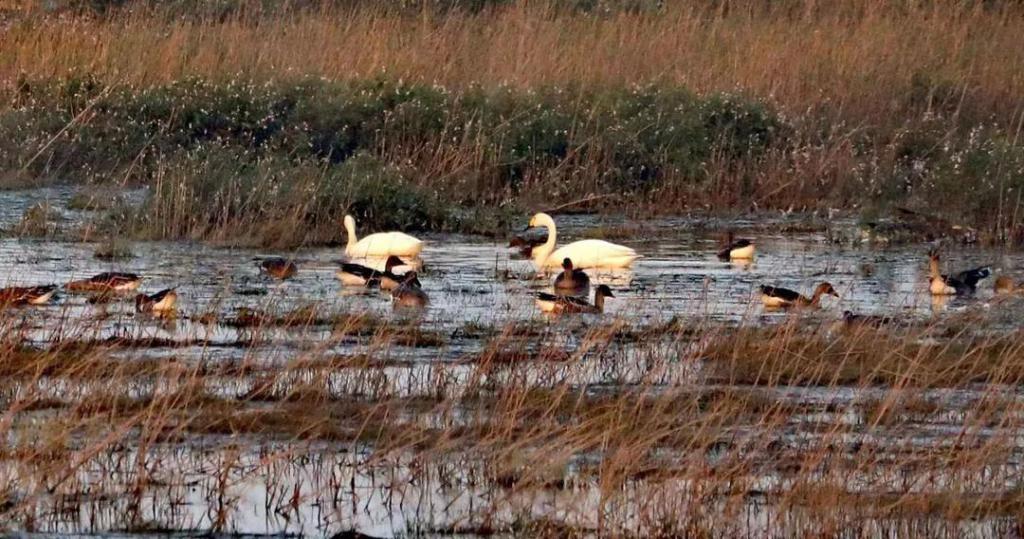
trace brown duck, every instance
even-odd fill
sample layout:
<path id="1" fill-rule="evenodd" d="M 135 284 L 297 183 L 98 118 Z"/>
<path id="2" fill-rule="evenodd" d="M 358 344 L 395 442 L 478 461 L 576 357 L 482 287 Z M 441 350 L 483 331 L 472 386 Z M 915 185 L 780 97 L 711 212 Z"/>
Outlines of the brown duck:
<path id="1" fill-rule="evenodd" d="M 87 279 L 68 282 L 66 288 L 71 291 L 84 292 L 114 292 L 131 291 L 137 289 L 142 281 L 142 277 L 134 273 L 114 272 L 104 272 Z"/>
<path id="2" fill-rule="evenodd" d="M 41 285 L 43 286 L 23 287 L 12 287 L 0 288 L 0 305 L 5 306 L 40 305 L 48 303 L 56 293 L 57 289 L 57 285 Z"/>

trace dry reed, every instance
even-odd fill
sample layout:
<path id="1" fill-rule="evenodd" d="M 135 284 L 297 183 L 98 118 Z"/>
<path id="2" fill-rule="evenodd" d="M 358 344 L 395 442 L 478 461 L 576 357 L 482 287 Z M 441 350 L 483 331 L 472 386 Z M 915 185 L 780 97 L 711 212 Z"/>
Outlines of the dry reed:
<path id="1" fill-rule="evenodd" d="M 86 72 L 115 83 L 150 86 L 196 76 L 213 80 L 236 79 L 274 80 L 311 76 L 340 80 L 387 77 L 454 87 L 508 85 L 527 89 L 545 85 L 621 86 L 659 82 L 683 86 L 704 93 L 740 91 L 771 99 L 796 116 L 821 105 L 848 120 L 848 135 L 901 121 L 913 98 L 935 100 L 975 119 L 1011 120 L 1020 116 L 1019 96 L 1024 90 L 1024 56 L 1018 46 L 1024 15 L 1014 3 L 953 2 L 905 3 L 875 0 L 840 3 L 789 2 L 780 7 L 768 2 L 670 3 L 655 12 L 588 15 L 533 2 L 517 2 L 479 14 L 425 11 L 412 16 L 364 4 L 264 17 L 243 10 L 228 20 L 191 20 L 142 9 L 108 17 L 15 17 L 0 40 L 0 80 L 45 79 Z"/>
<path id="2" fill-rule="evenodd" d="M 340 357 L 328 352 L 335 337 L 281 361 L 255 341 L 238 362 L 199 358 L 170 361 L 147 360 L 144 347 L 114 359 L 115 347 L 71 342 L 41 346 L 22 342 L 15 324 L 4 331 L 1 429 L 5 433 L 0 480 L 6 528 L 46 531 L 176 529 L 238 531 L 247 529 L 244 497 L 259 493 L 269 515 L 291 515 L 270 528 L 286 531 L 312 507 L 323 507 L 320 532 L 348 530 L 361 511 L 338 500 L 358 498 L 373 507 L 372 514 L 405 515 L 403 532 L 456 530 L 643 535 L 832 533 L 847 528 L 870 534 L 892 529 L 919 536 L 953 535 L 971 520 L 992 534 L 1013 530 L 1021 502 L 1015 460 L 1022 424 L 1017 389 L 1024 375 L 1019 334 L 994 335 L 935 326 L 871 330 L 833 328 L 796 321 L 774 328 L 731 328 L 699 320 L 673 321 L 641 339 L 622 322 L 552 332 L 487 330 L 480 353 L 429 363 L 375 361 L 405 329 L 387 324 L 359 338 L 368 345 L 364 356 Z M 88 528 L 69 516 L 88 507 L 94 518 Z M 438 503 L 449 508 L 425 519 L 413 516 Z M 463 507 L 452 485 L 476 499 L 472 507 Z M 564 501 L 557 512 L 541 509 L 552 495 Z M 186 500 L 206 516 L 173 510 Z M 525 350 L 512 361 L 503 352 L 511 349 Z"/>

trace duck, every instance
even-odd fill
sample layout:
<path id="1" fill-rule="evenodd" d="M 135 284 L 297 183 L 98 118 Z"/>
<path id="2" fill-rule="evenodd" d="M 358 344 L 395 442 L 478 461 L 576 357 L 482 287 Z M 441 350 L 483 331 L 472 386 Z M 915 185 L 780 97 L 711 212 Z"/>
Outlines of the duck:
<path id="1" fill-rule="evenodd" d="M 564 313 L 585 313 L 598 314 L 603 313 L 605 298 L 614 298 L 615 296 L 607 285 L 602 284 L 595 289 L 593 305 L 586 298 L 575 296 L 560 296 L 542 292 L 537 294 L 536 304 L 542 312 L 559 314 Z"/>
<path id="2" fill-rule="evenodd" d="M 42 286 L 18 287 L 12 287 L 0 288 L 0 305 L 9 306 L 36 305 L 42 305 L 48 303 L 56 293 L 58 285 L 40 285 Z"/>
<path id="3" fill-rule="evenodd" d="M 553 284 L 556 295 L 588 296 L 590 287 L 590 281 L 589 277 L 583 270 L 575 269 L 571 258 L 564 258 L 562 262 L 563 272 L 556 277 Z"/>
<path id="4" fill-rule="evenodd" d="M 765 307 L 774 308 L 803 307 L 818 307 L 822 296 L 826 294 L 839 298 L 838 294 L 830 283 L 823 282 L 816 287 L 812 297 L 809 298 L 791 290 L 779 287 L 763 285 L 760 288 L 762 302 Z"/>
<path id="5" fill-rule="evenodd" d="M 548 234 L 546 242 L 533 248 L 531 254 L 534 263 L 538 270 L 543 271 L 552 267 L 557 267 L 566 258 L 572 259 L 575 267 L 583 269 L 587 268 L 604 269 L 617 269 L 630 267 L 639 256 L 634 249 L 602 240 L 592 239 L 577 241 L 556 250 L 557 231 L 554 220 L 547 213 L 536 213 L 529 222 L 529 227 L 546 227 Z"/>
<path id="6" fill-rule="evenodd" d="M 415 271 L 409 271 L 404 276 L 400 285 L 391 291 L 393 307 L 410 307 L 421 308 L 426 306 L 429 302 L 429 298 L 419 285 L 419 282 Z"/>
<path id="7" fill-rule="evenodd" d="M 297 272 L 297 266 L 293 261 L 278 257 L 272 257 L 261 260 L 259 264 L 261 271 L 279 280 L 286 280 L 294 276 Z"/>
<path id="8" fill-rule="evenodd" d="M 175 288 L 169 288 L 157 292 L 151 295 L 140 293 L 135 298 L 135 308 L 137 312 L 144 313 L 164 313 L 173 311 L 176 305 L 177 295 Z"/>
<path id="9" fill-rule="evenodd" d="M 404 276 L 393 273 L 394 268 L 405 264 L 405 262 L 395 255 L 390 255 L 385 262 L 385 271 L 380 271 L 363 265 L 351 263 L 343 263 L 341 267 L 336 273 L 337 277 L 346 285 L 355 286 L 378 287 L 383 290 L 390 291 L 401 285 Z M 417 278 L 414 283 L 417 287 L 421 286 Z"/>
<path id="10" fill-rule="evenodd" d="M 392 255 L 403 257 L 414 258 L 419 256 L 423 248 L 423 241 L 402 232 L 384 232 L 371 234 L 361 239 L 357 239 L 355 218 L 347 214 L 344 218 L 344 226 L 347 232 L 348 239 L 345 251 L 347 256 L 351 258 L 384 257 Z"/>
<path id="11" fill-rule="evenodd" d="M 741 260 L 749 260 L 753 258 L 755 251 L 755 245 L 751 240 L 745 239 L 734 239 L 734 233 L 730 230 L 727 234 L 727 238 L 723 248 L 718 251 L 717 256 L 722 260 L 730 260 L 734 259 Z"/>
<path id="12" fill-rule="evenodd" d="M 66 286 L 69 291 L 92 292 L 114 292 L 133 291 L 137 289 L 141 283 L 142 279 L 139 275 L 133 273 L 119 272 L 104 272 L 87 279 L 69 282 Z"/>
<path id="13" fill-rule="evenodd" d="M 952 276 L 940 274 L 940 259 L 938 249 L 929 252 L 929 290 L 932 295 L 961 295 L 970 294 L 974 292 L 979 281 L 991 275 L 991 269 L 987 266 L 980 267 L 964 271 Z"/>
<path id="14" fill-rule="evenodd" d="M 541 245 L 546 241 L 546 237 L 542 238 L 538 237 L 532 237 L 521 235 L 516 235 L 509 241 L 508 248 L 511 249 L 515 249 L 515 253 L 519 258 L 526 259 L 532 259 L 533 250 L 536 246 Z"/>

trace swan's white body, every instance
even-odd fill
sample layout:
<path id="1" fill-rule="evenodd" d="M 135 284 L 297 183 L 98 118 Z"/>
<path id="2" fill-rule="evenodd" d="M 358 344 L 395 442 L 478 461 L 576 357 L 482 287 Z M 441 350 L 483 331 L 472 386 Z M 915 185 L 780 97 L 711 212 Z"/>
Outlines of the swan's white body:
<path id="1" fill-rule="evenodd" d="M 575 268 L 585 268 L 610 269 L 630 267 L 639 256 L 633 249 L 620 245 L 601 240 L 592 239 L 578 241 L 556 249 L 556 227 L 552 218 L 544 213 L 538 213 L 530 220 L 530 226 L 542 226 L 548 229 L 548 238 L 545 244 L 533 247 L 532 256 L 535 266 L 540 270 L 561 266 L 563 259 L 570 258 Z"/>
<path id="2" fill-rule="evenodd" d="M 347 215 L 344 220 L 344 224 L 348 237 L 346 253 L 351 258 L 386 257 L 392 255 L 413 258 L 418 257 L 423 248 L 423 241 L 402 232 L 386 232 L 370 234 L 361 239 L 357 239 L 355 228 L 355 219 Z"/>

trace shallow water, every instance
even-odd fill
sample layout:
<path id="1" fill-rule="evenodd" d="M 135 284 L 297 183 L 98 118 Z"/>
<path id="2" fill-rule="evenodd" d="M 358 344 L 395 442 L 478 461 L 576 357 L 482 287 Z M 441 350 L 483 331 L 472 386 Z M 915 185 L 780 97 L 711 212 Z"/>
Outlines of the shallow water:
<path id="1" fill-rule="evenodd" d="M 776 324 L 791 314 L 763 310 L 755 291 L 763 283 L 809 292 L 819 281 L 831 281 L 841 296 L 808 315 L 815 322 L 837 321 L 843 311 L 897 315 L 902 321 L 931 321 L 961 310 L 985 313 L 989 329 L 999 331 L 1017 328 L 1024 301 L 994 302 L 990 279 L 975 296 L 934 303 L 926 290 L 926 245 L 848 248 L 828 242 L 826 233 L 778 233 L 791 217 L 771 222 L 712 222 L 681 218 L 637 222 L 614 217 L 559 216 L 561 244 L 611 230 L 614 241 L 634 247 L 643 256 L 630 271 L 593 274 L 594 284 L 607 283 L 616 291 L 604 314 L 554 319 L 537 311 L 533 295 L 549 289 L 550 277 L 537 278 L 530 262 L 513 257 L 502 241 L 467 236 L 426 234 L 420 279 L 432 303 L 421 313 L 394 312 L 388 295 L 341 285 L 335 274 L 342 248 L 306 248 L 282 253 L 184 242 L 133 242 L 133 259 L 111 262 L 96 260 L 94 243 L 10 238 L 0 239 L 0 283 L 7 285 L 62 283 L 104 271 L 128 271 L 144 275 L 142 292 L 178 287 L 181 316 L 173 323 L 135 314 L 129 298 L 95 305 L 84 295 L 63 294 L 51 306 L 10 309 L 5 314 L 23 323 L 24 335 L 36 342 L 117 337 L 160 337 L 178 345 L 111 350 L 112 356 L 127 361 L 142 357 L 207 362 L 256 362 L 270 369 L 300 357 L 366 353 L 382 363 L 372 368 L 336 367 L 322 381 L 331 398 L 368 400 L 427 396 L 458 400 L 476 372 L 466 358 L 486 346 L 487 327 L 527 321 L 544 331 L 544 345 L 573 352 L 581 346 L 579 329 L 620 320 L 639 328 L 678 317 L 685 323 Z M 414 455 L 400 454 L 366 465 L 372 446 L 272 442 L 257 437 L 193 436 L 185 444 L 161 443 L 148 448 L 154 486 L 129 496 L 136 449 L 129 447 L 104 454 L 77 471 L 73 482 L 82 498 L 43 500 L 38 517 L 44 531 L 88 533 L 126 529 L 125 511 L 177 529 L 217 529 L 231 532 L 323 534 L 352 529 L 386 536 L 406 532 L 439 533 L 494 522 L 507 526 L 518 518 L 542 519 L 557 516 L 582 530 L 594 530 L 601 486 L 579 470 L 599 464 L 600 454 L 580 453 L 555 478 L 568 487 L 524 491 L 484 482 L 472 458 L 455 453 L 423 469 Z M 865 492 L 899 490 L 909 476 L 939 490 L 946 479 L 932 470 L 917 477 L 900 467 L 899 458 L 904 451 L 943 451 L 964 428 L 964 415 L 981 396 L 997 390 L 1008 403 L 1024 400 L 1015 388 L 962 388 L 919 392 L 916 397 L 938 403 L 932 415 L 894 427 L 868 425 L 860 404 L 889 397 L 895 388 L 778 387 L 757 398 L 794 407 L 790 418 L 765 435 L 777 440 L 783 453 L 835 440 L 837 461 L 869 445 L 894 463 L 835 478 L 846 489 Z M 600 361 L 550 362 L 517 372 L 488 371 L 472 390 L 489 385 L 583 388 L 590 395 L 642 387 L 647 391 L 714 391 L 720 388 L 703 380 L 699 361 L 677 361 L 698 356 L 701 342 L 650 339 L 641 346 L 629 341 L 609 343 Z M 374 335 L 340 336 L 327 327 L 239 329 L 196 321 L 208 312 L 227 320 L 243 307 L 281 315 L 312 303 L 323 313 L 367 313 L 387 319 L 406 320 L 440 336 L 444 345 L 416 347 L 389 343 Z M 765 500 L 750 495 L 730 516 L 726 529 L 745 536 L 783 535 L 816 530 L 812 519 L 777 511 Z M 999 517 L 953 523 L 925 517 L 919 520 L 859 521 L 863 535 L 884 535 L 919 526 L 952 535 L 999 536 L 1013 524 Z M 106 392 L 105 381 L 42 377 L 6 385 L 4 399 L 26 396 L 75 403 Z M 977 473 L 978 490 L 1018 488 L 1024 432 L 989 425 L 971 433 L 972 439 L 1012 439 L 1013 457 Z M 0 193 L 0 227 L 11 228 L 29 206 L 45 200 L 62 209 L 74 192 L 53 189 Z M 1024 255 L 970 247 L 946 249 L 947 270 L 991 264 L 1009 274 L 1024 261 Z M 693 487 L 681 478 L 656 486 L 640 479 L 626 483 L 623 494 L 687 509 Z M 730 227 L 757 241 L 758 255 L 751 265 L 717 260 L 717 232 Z M 257 376 L 210 376 L 202 390 L 234 400 L 252 390 Z M 257 262 L 268 255 L 294 258 L 300 271 L 284 283 L 261 275 Z M 457 410 L 445 417 L 410 410 L 402 421 L 433 426 L 472 424 L 474 410 Z M 140 378 L 116 389 L 129 398 L 172 390 L 178 381 Z M 751 492 L 786 489 L 789 478 L 779 470 L 768 469 L 748 479 Z M 0 480 L 46 477 L 46 471 L 26 472 L 23 462 L 0 461 Z M 286 395 L 307 372 L 296 367 L 269 389 Z M 730 425 L 737 441 L 767 428 L 757 424 Z M 706 459 L 713 462 L 741 450 L 731 441 Z M 33 434 L 31 411 L 22 420 L 26 432 L 8 432 L 9 441 Z M 70 226 L 89 217 L 89 212 L 61 210 Z M 631 529 L 628 503 L 616 517 L 624 529 Z M 853 221 L 835 221 L 829 226 L 852 231 Z M 228 486 L 217 484 L 220 469 L 227 469 Z M 667 464 L 689 457 L 666 452 Z"/>
<path id="2" fill-rule="evenodd" d="M 926 245 L 885 248 L 848 248 L 829 243 L 821 233 L 786 234 L 744 231 L 744 227 L 762 223 L 716 223 L 717 227 L 732 227 L 757 241 L 757 256 L 753 264 L 722 262 L 715 257 L 718 236 L 699 220 L 667 219 L 641 222 L 627 221 L 621 242 L 643 254 L 631 270 L 594 274 L 594 284 L 610 283 L 617 297 L 606 302 L 606 317 L 624 317 L 639 324 L 676 317 L 766 324 L 786 318 L 787 313 L 762 309 L 756 292 L 759 284 L 783 286 L 809 294 L 817 282 L 830 281 L 842 298 L 826 297 L 818 318 L 837 320 L 842 312 L 899 314 L 904 319 L 926 319 L 946 311 L 988 307 L 992 299 L 990 278 L 974 298 L 951 298 L 937 305 L 926 291 Z M 133 259 L 111 262 L 94 259 L 96 244 L 9 238 L 0 240 L 0 283 L 7 285 L 62 283 L 104 271 L 130 271 L 145 276 L 141 290 L 150 293 L 168 287 L 178 287 L 180 310 L 185 316 L 172 326 L 135 316 L 128 301 L 99 306 L 86 303 L 86 297 L 66 294 L 49 307 L 23 309 L 18 313 L 35 322 L 42 340 L 56 320 L 89 320 L 97 337 L 124 335 L 234 342 L 240 337 L 234 330 L 189 323 L 188 318 L 211 312 L 229 318 L 240 306 L 280 314 L 314 302 L 325 312 L 370 313 L 385 317 L 408 317 L 410 313 L 394 314 L 388 295 L 341 285 L 334 273 L 344 253 L 340 248 L 314 248 L 283 252 L 222 248 L 187 242 L 133 242 Z M 424 312 L 414 314 L 423 327 L 449 333 L 468 324 L 486 325 L 513 320 L 546 319 L 533 304 L 534 293 L 549 289 L 549 278 L 538 279 L 529 261 L 515 259 L 502 241 L 463 236 L 424 234 L 421 281 L 432 302 Z M 947 249 L 945 264 L 951 271 L 990 263 L 1010 273 L 1024 261 L 1024 256 L 976 248 Z M 58 206 L 71 195 L 65 191 L 4 192 L 0 223 L 12 223 L 22 210 L 42 198 Z M 622 219 L 575 216 L 560 218 L 559 243 L 587 237 L 596 227 L 613 231 Z M 266 256 L 294 257 L 300 269 L 295 278 L 281 282 L 260 275 L 257 261 Z M 1020 310 L 1020 304 L 1002 303 L 999 311 Z M 290 339 L 280 332 L 274 339 L 279 346 Z M 853 222 L 836 222 L 832 226 L 852 228 Z M 69 219 L 79 218 L 87 212 L 71 212 Z"/>

